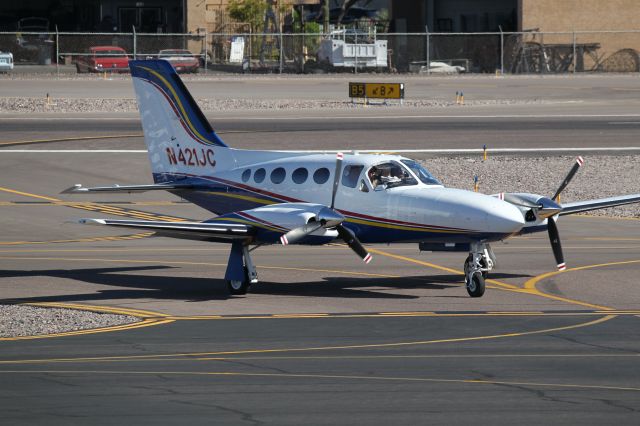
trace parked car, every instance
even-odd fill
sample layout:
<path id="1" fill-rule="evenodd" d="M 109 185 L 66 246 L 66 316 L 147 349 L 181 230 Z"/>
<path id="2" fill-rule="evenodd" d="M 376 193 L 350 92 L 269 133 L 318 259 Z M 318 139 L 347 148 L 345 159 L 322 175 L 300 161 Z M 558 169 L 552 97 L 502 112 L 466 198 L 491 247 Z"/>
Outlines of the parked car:
<path id="1" fill-rule="evenodd" d="M 129 66 L 128 64 L 129 58 L 125 50 L 116 46 L 95 46 L 89 48 L 88 54 L 80 56 L 76 59 L 76 68 L 78 73 L 91 72 L 129 72 Z"/>
<path id="2" fill-rule="evenodd" d="M 0 51 L 0 72 L 5 72 L 13 70 L 14 65 L 12 53 L 8 52 L 4 52 Z"/>
<path id="3" fill-rule="evenodd" d="M 200 64 L 198 58 L 188 50 L 180 49 L 167 49 L 163 50 L 160 50 L 157 58 L 166 60 L 171 63 L 177 72 L 196 73 L 199 71 Z"/>

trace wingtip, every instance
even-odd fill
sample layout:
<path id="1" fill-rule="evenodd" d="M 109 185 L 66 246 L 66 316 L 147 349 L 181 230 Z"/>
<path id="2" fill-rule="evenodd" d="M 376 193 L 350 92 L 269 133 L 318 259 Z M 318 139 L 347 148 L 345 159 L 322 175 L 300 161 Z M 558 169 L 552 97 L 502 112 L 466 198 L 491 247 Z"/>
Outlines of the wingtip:
<path id="1" fill-rule="evenodd" d="M 82 218 L 75 221 L 75 223 L 85 225 L 106 225 L 106 221 L 104 219 L 86 218 Z"/>
<path id="2" fill-rule="evenodd" d="M 66 194 L 82 192 L 87 192 L 87 188 L 83 188 L 82 184 L 76 184 L 60 192 L 60 194 Z"/>

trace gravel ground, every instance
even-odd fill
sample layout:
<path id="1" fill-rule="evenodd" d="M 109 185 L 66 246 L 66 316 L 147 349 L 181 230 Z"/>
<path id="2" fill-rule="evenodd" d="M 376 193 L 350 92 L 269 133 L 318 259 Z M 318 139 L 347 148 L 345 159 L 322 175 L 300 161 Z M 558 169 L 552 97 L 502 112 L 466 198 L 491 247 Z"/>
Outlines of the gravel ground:
<path id="1" fill-rule="evenodd" d="M 474 176 L 479 176 L 480 192 L 491 194 L 502 192 L 526 192 L 552 196 L 574 164 L 575 156 L 550 156 L 540 157 L 518 156 L 490 156 L 486 162 L 482 160 L 481 154 L 474 157 L 434 157 L 423 162 L 433 175 L 440 179 L 445 186 L 467 189 L 473 189 Z M 577 201 L 640 193 L 640 175 L 636 172 L 640 167 L 640 155 L 600 156 L 584 156 L 585 163 L 561 196 L 561 202 Z M 640 203 L 624 206 L 592 211 L 591 215 L 622 217 L 640 217 Z"/>
<path id="2" fill-rule="evenodd" d="M 70 331 L 97 328 L 132 323 L 140 320 L 136 317 L 124 315 L 118 315 L 77 310 L 73 309 L 46 308 L 23 305 L 0 305 L 0 337 L 10 337 L 51 334 Z"/>
<path id="3" fill-rule="evenodd" d="M 70 99 L 60 98 L 54 99 L 48 105 L 45 98 L 6 98 L 0 98 L 0 113 L 19 112 L 23 113 L 34 112 L 53 112 L 57 113 L 76 112 L 137 112 L 137 105 L 135 99 L 131 98 L 119 99 Z M 315 100 L 294 101 L 290 100 L 223 99 L 211 99 L 201 98 L 196 101 L 203 111 L 249 110 L 316 109 L 347 109 L 358 107 L 349 101 Z M 456 106 L 455 102 L 448 100 L 429 100 L 411 99 L 404 101 L 403 107 L 413 108 L 434 107 L 447 107 Z M 477 106 L 528 104 L 542 104 L 542 100 L 468 100 L 464 105 Z M 390 101 L 387 107 L 400 107 L 399 101 Z"/>

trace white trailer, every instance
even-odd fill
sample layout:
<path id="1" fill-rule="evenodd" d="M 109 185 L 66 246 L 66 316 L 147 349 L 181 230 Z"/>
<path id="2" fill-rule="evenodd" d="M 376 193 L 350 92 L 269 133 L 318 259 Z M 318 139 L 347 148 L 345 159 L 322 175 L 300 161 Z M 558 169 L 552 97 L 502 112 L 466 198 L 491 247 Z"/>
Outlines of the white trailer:
<path id="1" fill-rule="evenodd" d="M 327 39 L 322 40 L 317 55 L 319 64 L 327 64 L 334 67 L 359 68 L 385 68 L 388 66 L 387 55 L 387 40 L 377 40 L 371 41 L 366 35 L 352 34 L 345 34 L 350 36 L 348 42 L 343 31 L 332 33 L 332 37 Z M 363 42 L 358 41 L 359 37 Z"/>

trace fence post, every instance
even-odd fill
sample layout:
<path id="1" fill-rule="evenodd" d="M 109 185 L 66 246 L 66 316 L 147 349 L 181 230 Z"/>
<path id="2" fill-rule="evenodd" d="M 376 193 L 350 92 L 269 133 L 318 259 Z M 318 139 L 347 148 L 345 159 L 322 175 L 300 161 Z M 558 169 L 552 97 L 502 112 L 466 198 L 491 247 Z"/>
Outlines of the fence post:
<path id="1" fill-rule="evenodd" d="M 207 29 L 205 29 L 204 38 L 205 36 L 204 43 L 204 69 L 206 75 L 208 68 L 207 61 L 208 63 L 208 34 Z"/>
<path id="2" fill-rule="evenodd" d="M 137 38 L 136 34 L 135 27 L 136 26 L 132 25 L 133 47 L 133 58 L 134 60 L 137 59 Z"/>
<path id="3" fill-rule="evenodd" d="M 500 34 L 500 73 L 502 77 L 504 74 L 504 34 L 501 26 L 499 26 Z"/>
<path id="4" fill-rule="evenodd" d="M 283 67 L 284 55 L 283 50 L 284 50 L 282 29 L 281 28 L 279 36 L 280 42 L 279 69 L 279 73 L 282 74 L 283 72 Z"/>
<path id="5" fill-rule="evenodd" d="M 354 34 L 355 34 L 354 45 L 354 75 L 358 73 L 357 67 L 358 69 L 358 38 L 357 29 Z M 345 41 L 346 39 L 346 30 L 345 32 Z"/>
<path id="6" fill-rule="evenodd" d="M 572 47 L 573 51 L 572 55 L 573 63 L 573 74 L 577 73 L 576 72 L 577 61 L 576 54 L 576 34 L 574 30 L 573 32 Z"/>
<path id="7" fill-rule="evenodd" d="M 426 42 L 426 59 L 427 75 L 430 75 L 430 42 L 429 31 L 428 26 L 425 26 Z"/>
<path id="8" fill-rule="evenodd" d="M 55 38 L 56 52 L 55 61 L 56 59 L 56 74 L 59 79 L 59 40 L 58 27 L 56 24 L 55 28 L 56 34 Z"/>

